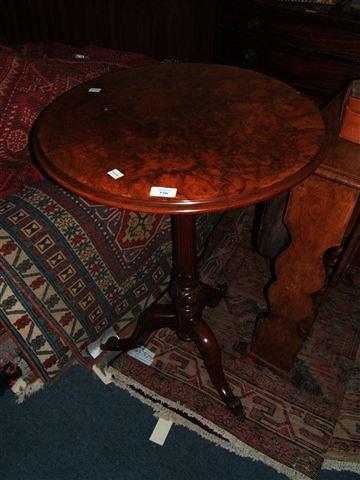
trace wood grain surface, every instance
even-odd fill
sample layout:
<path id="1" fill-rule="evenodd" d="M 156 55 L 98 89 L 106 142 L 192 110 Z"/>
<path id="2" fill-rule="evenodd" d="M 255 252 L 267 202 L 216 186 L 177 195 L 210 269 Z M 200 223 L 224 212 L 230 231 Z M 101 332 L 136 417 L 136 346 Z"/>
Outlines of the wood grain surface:
<path id="1" fill-rule="evenodd" d="M 311 173 L 323 159 L 327 144 L 323 119 L 314 104 L 303 95 L 279 81 L 252 71 L 229 66 L 200 64 L 162 64 L 115 72 L 83 84 L 64 94 L 45 110 L 38 120 L 33 137 L 35 155 L 43 169 L 60 184 L 91 200 L 118 207 L 162 213 L 177 213 L 214 211 L 246 205 L 271 197 L 299 182 Z M 176 198 L 149 197 L 151 186 L 177 188 Z M 114 168 L 119 170 L 125 175 L 116 181 L 106 173 Z M 102 89 L 99 93 L 88 92 L 93 87 Z"/>

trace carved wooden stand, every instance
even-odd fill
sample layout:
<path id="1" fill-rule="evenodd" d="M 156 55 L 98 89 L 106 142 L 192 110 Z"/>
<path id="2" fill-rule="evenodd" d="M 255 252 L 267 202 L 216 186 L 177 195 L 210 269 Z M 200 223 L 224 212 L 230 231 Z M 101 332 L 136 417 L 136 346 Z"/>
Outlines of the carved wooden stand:
<path id="1" fill-rule="evenodd" d="M 290 246 L 277 259 L 275 265 L 277 279 L 270 287 L 268 293 L 270 312 L 264 316 L 255 333 L 249 352 L 251 356 L 270 367 L 287 376 L 291 375 L 295 359 L 310 331 L 315 317 L 312 296 L 324 286 L 326 278 L 323 260 L 324 253 L 331 247 L 340 245 L 346 229 L 356 205 L 358 194 L 355 189 L 329 180 L 314 174 L 301 184 L 294 188 L 291 193 L 284 222 L 289 228 L 292 239 Z"/>
<path id="2" fill-rule="evenodd" d="M 329 150 L 323 162 L 309 178 L 291 190 L 284 221 L 291 234 L 291 242 L 289 247 L 279 255 L 275 262 L 276 280 L 270 287 L 268 293 L 269 313 L 262 317 L 254 336 L 249 352 L 252 357 L 271 368 L 286 376 L 293 376 L 293 367 L 296 357 L 311 329 L 315 315 L 312 297 L 326 285 L 326 274 L 324 266 L 324 254 L 329 249 L 341 245 L 343 239 L 350 236 L 350 250 L 354 251 L 357 247 L 360 236 L 360 145 L 342 139 L 338 136 L 343 94 L 339 94 L 327 107 L 323 113 L 326 119 L 330 136 Z"/>
<path id="3" fill-rule="evenodd" d="M 136 328 L 130 337 L 124 339 L 110 338 L 101 348 L 107 351 L 120 351 L 124 352 L 144 344 L 153 331 L 167 327 L 175 330 L 179 338 L 186 341 L 193 341 L 201 354 L 210 377 L 221 398 L 234 414 L 240 419 L 244 418 L 242 406 L 239 398 L 234 395 L 225 378 L 221 360 L 221 351 L 215 336 L 212 331 L 202 318 L 202 312 L 205 306 L 216 307 L 226 290 L 226 285 L 213 288 L 200 281 L 197 268 L 196 247 L 196 233 L 195 214 L 187 214 L 185 215 L 174 215 L 174 231 L 175 275 L 170 289 L 173 303 L 169 305 L 154 305 L 145 310 L 139 317 Z"/>

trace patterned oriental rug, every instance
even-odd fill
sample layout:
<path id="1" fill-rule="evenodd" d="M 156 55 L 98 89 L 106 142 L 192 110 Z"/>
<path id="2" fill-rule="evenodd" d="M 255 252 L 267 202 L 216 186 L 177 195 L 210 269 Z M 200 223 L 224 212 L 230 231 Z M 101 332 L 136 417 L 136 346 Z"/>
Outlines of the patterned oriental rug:
<path id="1" fill-rule="evenodd" d="M 143 401 L 153 406 L 155 414 L 185 425 L 220 445 L 240 455 L 260 460 L 293 479 L 304 478 L 315 479 L 323 464 L 326 468 L 345 469 L 360 472 L 358 464 L 342 463 L 359 461 L 360 445 L 359 373 L 360 315 L 360 272 L 355 270 L 347 273 L 337 287 L 328 289 L 311 335 L 298 357 L 296 368 L 301 383 L 296 387 L 246 356 L 246 349 L 251 340 L 257 314 L 266 310 L 263 290 L 270 277 L 268 262 L 250 248 L 253 208 L 243 209 L 243 214 L 227 212 L 212 239 L 212 255 L 204 260 L 201 268 L 203 280 L 213 284 L 226 281 L 229 286 L 228 294 L 215 309 L 205 309 L 204 317 L 215 332 L 222 349 L 225 374 L 235 393 L 241 398 L 246 414 L 245 423 L 238 422 L 221 402 L 208 376 L 196 347 L 191 343 L 180 341 L 172 331 L 165 329 L 155 332 L 145 346 L 156 354 L 150 367 L 124 353 L 114 361 L 114 367 L 106 367 L 106 356 L 97 362 L 107 377 L 120 387 L 128 390 Z M 132 322 L 121 328 L 119 336 L 127 336 L 135 326 Z"/>

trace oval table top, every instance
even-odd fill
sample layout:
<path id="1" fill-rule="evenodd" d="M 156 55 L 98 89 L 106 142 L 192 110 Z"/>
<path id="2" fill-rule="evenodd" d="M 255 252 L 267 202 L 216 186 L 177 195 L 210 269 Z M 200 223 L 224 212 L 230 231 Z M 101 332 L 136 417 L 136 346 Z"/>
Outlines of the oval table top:
<path id="1" fill-rule="evenodd" d="M 61 185 L 93 201 L 112 206 L 147 212 L 172 213 L 210 212 L 248 205 L 269 198 L 301 181 L 317 167 L 326 153 L 327 137 L 322 117 L 315 105 L 303 95 L 279 81 L 265 75 L 236 67 L 210 64 L 157 64 L 150 66 L 121 70 L 84 83 L 67 92 L 53 102 L 42 114 L 37 122 L 33 139 L 34 152 L 42 168 Z M 124 175 L 115 179 L 108 173 L 114 170 Z"/>

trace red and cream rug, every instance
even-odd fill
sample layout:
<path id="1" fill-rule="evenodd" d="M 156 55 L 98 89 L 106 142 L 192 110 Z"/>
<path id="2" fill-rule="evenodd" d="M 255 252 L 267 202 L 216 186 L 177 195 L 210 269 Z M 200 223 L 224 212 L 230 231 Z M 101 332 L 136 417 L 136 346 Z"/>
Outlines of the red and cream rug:
<path id="1" fill-rule="evenodd" d="M 270 276 L 268 262 L 250 248 L 250 234 L 253 212 L 252 208 L 226 214 L 212 242 L 212 253 L 202 264 L 202 279 L 211 283 L 228 282 L 229 290 L 226 296 L 215 309 L 205 309 L 204 317 L 215 332 L 222 349 L 225 374 L 234 391 L 241 398 L 247 418 L 242 424 L 224 407 L 209 379 L 200 356 L 193 344 L 181 341 L 168 329 L 158 330 L 145 345 L 156 355 L 150 367 L 125 354 L 119 356 L 112 367 L 105 367 L 105 373 L 117 385 L 128 390 L 143 401 L 152 405 L 157 415 L 169 418 L 188 427 L 237 454 L 260 460 L 292 478 L 316 478 L 325 461 L 326 467 L 359 471 L 359 465 L 346 463 L 358 461 L 360 449 L 359 394 L 359 368 L 355 363 L 360 341 L 360 274 L 355 271 L 346 274 L 338 286 L 328 290 L 312 332 L 297 360 L 296 369 L 301 379 L 299 388 L 258 365 L 246 355 L 246 349 L 251 339 L 257 314 L 267 309 L 263 291 Z M 134 329 L 132 323 L 121 328 L 120 335 L 127 336 Z"/>

